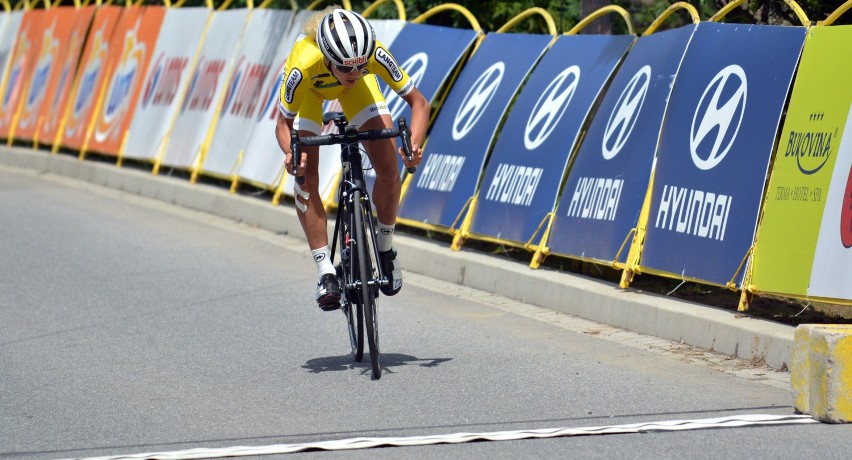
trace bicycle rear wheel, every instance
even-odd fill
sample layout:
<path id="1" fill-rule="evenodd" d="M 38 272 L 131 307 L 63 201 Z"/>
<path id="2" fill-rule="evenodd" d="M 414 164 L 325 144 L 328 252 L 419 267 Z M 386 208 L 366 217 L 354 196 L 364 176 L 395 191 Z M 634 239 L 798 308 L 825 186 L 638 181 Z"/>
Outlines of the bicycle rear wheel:
<path id="1" fill-rule="evenodd" d="M 362 303 L 372 371 L 372 379 L 379 379 L 381 375 L 378 329 L 378 321 L 376 307 L 376 300 L 378 287 L 374 273 L 377 261 L 373 260 L 372 238 L 366 230 L 370 224 L 368 220 L 370 216 L 368 203 L 362 202 L 361 190 L 355 190 L 353 194 L 353 230 L 355 238 L 354 250 L 357 261 L 358 276 L 360 280 L 360 299 Z"/>

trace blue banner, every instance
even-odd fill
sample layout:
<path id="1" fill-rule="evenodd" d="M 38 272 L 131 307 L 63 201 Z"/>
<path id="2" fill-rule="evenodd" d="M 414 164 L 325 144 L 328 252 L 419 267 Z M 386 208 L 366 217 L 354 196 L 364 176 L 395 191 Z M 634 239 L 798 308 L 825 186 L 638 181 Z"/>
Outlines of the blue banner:
<path id="1" fill-rule="evenodd" d="M 407 23 L 389 46 L 391 53 L 400 67 L 407 72 L 412 81 L 430 103 L 434 102 L 439 91 L 445 84 L 448 78 L 464 56 L 476 38 L 477 33 L 469 29 L 460 29 L 429 25 Z M 410 123 L 411 119 L 411 111 L 409 105 L 383 82 L 380 78 L 379 82 L 394 124 L 401 115 Z M 369 168 L 364 174 L 371 189 L 375 180 L 375 172 Z M 398 162 L 401 174 L 405 172 L 401 158 Z"/>
<path id="2" fill-rule="evenodd" d="M 657 33 L 639 38 L 618 70 L 591 123 L 572 167 L 561 197 L 549 239 L 550 251 L 581 258 L 610 262 L 615 260 L 626 237 L 637 224 L 643 201 L 647 191 L 664 115 L 677 72 L 696 26 L 691 25 L 682 28 Z M 624 250 L 619 259 L 625 262 L 628 251 Z"/>
<path id="3" fill-rule="evenodd" d="M 804 42 L 806 28 L 798 27 L 700 23 L 685 57 L 673 91 L 660 141 L 648 224 L 641 266 L 683 277 L 723 285 L 732 279 L 740 286 L 744 270 L 734 276 L 752 244 L 770 158 L 782 111 Z"/>
<path id="4" fill-rule="evenodd" d="M 491 142 L 507 108 L 519 87 L 552 38 L 545 35 L 537 35 L 492 33 L 487 36 L 459 76 L 434 123 L 424 154 L 424 161 L 411 183 L 399 209 L 399 217 L 431 225 L 451 226 L 469 198 L 474 196 Z"/>
<path id="5" fill-rule="evenodd" d="M 616 67 L 634 41 L 634 36 L 575 35 L 560 37 L 546 53 L 534 70 L 516 100 L 491 154 L 478 195 L 478 202 L 471 225 L 471 232 L 522 243 L 530 239 L 544 218 L 554 209 L 559 189 L 575 143 L 592 106 Z"/>
<path id="6" fill-rule="evenodd" d="M 409 76 L 428 101 L 433 102 L 439 90 L 445 83 L 450 74 L 470 47 L 476 37 L 476 32 L 469 29 L 460 29 L 429 25 L 408 23 L 401 31 L 389 48 L 397 63 Z M 403 116 L 410 121 L 410 107 L 385 85 L 383 81 L 379 81 L 393 119 Z"/>

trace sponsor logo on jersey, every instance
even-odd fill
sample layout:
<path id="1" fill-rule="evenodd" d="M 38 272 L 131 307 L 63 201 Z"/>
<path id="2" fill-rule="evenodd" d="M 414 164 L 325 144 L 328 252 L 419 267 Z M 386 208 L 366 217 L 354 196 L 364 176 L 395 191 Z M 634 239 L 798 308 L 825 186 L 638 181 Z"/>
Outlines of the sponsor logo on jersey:
<path id="1" fill-rule="evenodd" d="M 544 143 L 556 127 L 575 94 L 580 78 L 580 68 L 576 64 L 560 72 L 543 92 L 532 110 L 526 124 L 524 140 L 524 144 L 527 150 L 534 150 Z"/>
<path id="2" fill-rule="evenodd" d="M 505 65 L 502 61 L 494 64 L 484 71 L 473 84 L 465 96 L 456 114 L 452 131 L 452 138 L 457 141 L 465 137 L 473 128 L 486 110 L 494 95 L 498 89 L 505 71 Z"/>
<path id="3" fill-rule="evenodd" d="M 293 68 L 289 73 L 283 88 L 284 100 L 288 103 L 292 103 L 294 98 L 295 92 L 301 82 L 303 77 L 301 71 L 297 68 Z"/>
<path id="4" fill-rule="evenodd" d="M 397 82 L 401 81 L 403 78 L 403 74 L 400 68 L 397 64 L 392 55 L 388 53 L 385 49 L 378 47 L 375 52 L 376 61 L 380 63 L 388 72 L 393 80 Z"/>
<path id="5" fill-rule="evenodd" d="M 694 164 L 701 170 L 709 170 L 718 165 L 729 152 L 736 138 L 744 116 L 747 99 L 747 79 L 744 70 L 739 65 L 729 65 L 716 74 L 704 91 L 693 118 L 690 133 L 690 150 Z"/>
<path id="6" fill-rule="evenodd" d="M 419 86 L 426 72 L 428 65 L 428 55 L 422 51 L 412 56 L 402 63 L 402 67 L 409 76 L 409 83 L 401 91 L 405 92 L 414 86 Z M 398 93 L 395 92 L 388 86 L 384 94 L 392 119 L 395 120 L 401 115 L 406 105 L 405 100 L 400 97 Z"/>
<path id="7" fill-rule="evenodd" d="M 650 65 L 645 65 L 634 75 L 622 91 L 608 120 L 602 140 L 602 155 L 607 161 L 613 158 L 620 152 L 627 142 L 637 121 L 650 86 L 651 74 L 651 69 Z"/>

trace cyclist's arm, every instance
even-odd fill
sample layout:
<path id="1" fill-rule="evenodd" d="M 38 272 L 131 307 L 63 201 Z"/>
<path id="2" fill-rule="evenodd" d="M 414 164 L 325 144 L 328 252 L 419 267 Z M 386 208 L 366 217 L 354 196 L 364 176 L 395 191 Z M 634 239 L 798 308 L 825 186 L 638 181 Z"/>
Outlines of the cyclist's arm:
<path id="1" fill-rule="evenodd" d="M 412 152 L 415 159 L 414 166 L 419 162 L 419 158 L 422 154 L 422 147 L 426 136 L 430 114 L 430 105 L 418 88 L 414 87 L 409 93 L 401 97 L 408 103 L 411 108 L 411 117 L 410 124 L 411 134 Z"/>

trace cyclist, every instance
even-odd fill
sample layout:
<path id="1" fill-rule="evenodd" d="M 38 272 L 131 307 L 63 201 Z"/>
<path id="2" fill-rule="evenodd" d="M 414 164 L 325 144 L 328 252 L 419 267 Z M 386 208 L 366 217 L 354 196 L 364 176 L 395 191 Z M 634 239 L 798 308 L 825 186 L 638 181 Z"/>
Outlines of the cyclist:
<path id="1" fill-rule="evenodd" d="M 429 103 L 381 42 L 377 40 L 373 28 L 362 15 L 333 6 L 311 16 L 306 22 L 302 35 L 297 40 L 284 66 L 281 86 L 276 131 L 277 140 L 285 155 L 285 168 L 292 172 L 291 131 L 296 128 L 301 136 L 317 135 L 321 130 L 324 101 L 337 99 L 350 122 L 361 130 L 389 128 L 393 126 L 387 105 L 379 89 L 377 75 L 411 106 L 411 124 L 412 161 L 408 162 L 400 148 L 398 152 L 407 167 L 419 165 L 422 158 L 422 146 L 426 133 L 430 110 Z M 319 278 L 316 290 L 316 300 L 321 309 L 329 311 L 339 308 L 341 288 L 330 259 L 326 215 L 318 188 L 318 147 L 305 146 L 300 161 L 300 170 L 304 175 L 304 183 L 295 188 L 297 213 L 317 267 Z M 376 175 L 372 195 L 377 217 L 377 240 L 381 267 L 390 284 L 380 287 L 385 295 L 394 296 L 402 286 L 400 266 L 392 241 L 401 191 L 401 184 L 394 139 L 363 142 Z"/>

